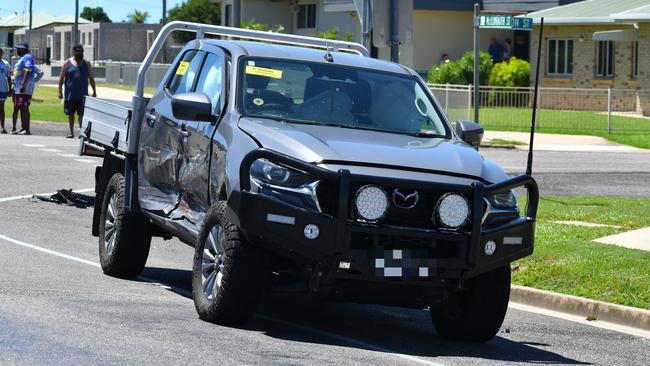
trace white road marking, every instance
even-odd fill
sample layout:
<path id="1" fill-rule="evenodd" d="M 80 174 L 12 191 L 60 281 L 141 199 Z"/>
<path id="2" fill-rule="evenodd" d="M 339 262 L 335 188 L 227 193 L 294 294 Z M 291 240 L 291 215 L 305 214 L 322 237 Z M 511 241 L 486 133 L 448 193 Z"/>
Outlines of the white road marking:
<path id="1" fill-rule="evenodd" d="M 88 159 L 72 159 L 78 162 L 85 163 L 92 163 L 92 164 L 96 163 L 96 161 Z"/>
<path id="2" fill-rule="evenodd" d="M 76 154 L 60 153 L 56 155 L 58 156 L 72 158 L 77 158 L 81 155 Z"/>
<path id="3" fill-rule="evenodd" d="M 387 354 L 388 355 L 421 364 L 433 366 L 444 366 L 443 364 L 400 353 L 388 348 L 337 334 L 324 331 L 310 327 L 296 324 L 275 318 L 257 314 L 256 317 L 262 319 L 298 329 L 325 337 L 342 341 L 355 346 Z M 98 263 L 52 250 L 28 243 L 0 234 L 0 239 L 20 246 L 80 263 L 99 268 L 102 266 Z M 192 298 L 191 292 L 177 287 L 165 284 L 153 279 L 143 276 L 138 276 L 138 278 L 167 290 L 175 292 L 187 297 Z"/>
<path id="4" fill-rule="evenodd" d="M 8 197 L 4 198 L 0 198 L 0 203 L 3 202 L 18 200 L 29 198 L 31 198 L 36 195 L 41 195 L 43 196 L 52 195 L 56 192 L 51 192 L 49 193 L 43 193 L 27 195 L 17 196 Z M 91 192 L 95 190 L 95 188 L 86 188 L 88 189 L 74 190 L 72 192 L 79 193 Z"/>
<path id="5" fill-rule="evenodd" d="M 52 255 L 84 264 L 96 267 L 100 267 L 101 266 L 97 263 L 56 251 L 44 248 L 39 246 L 24 242 L 8 237 L 4 235 L 0 234 L 0 239 L 10 242 L 17 245 L 21 246 L 41 252 Z"/>
<path id="6" fill-rule="evenodd" d="M 51 148 L 39 148 L 40 151 L 47 152 L 60 152 L 62 151 L 57 149 Z"/>
<path id="7" fill-rule="evenodd" d="M 38 144 L 23 144 L 23 146 L 30 147 L 40 147 L 38 148 L 46 147 L 46 145 Z"/>

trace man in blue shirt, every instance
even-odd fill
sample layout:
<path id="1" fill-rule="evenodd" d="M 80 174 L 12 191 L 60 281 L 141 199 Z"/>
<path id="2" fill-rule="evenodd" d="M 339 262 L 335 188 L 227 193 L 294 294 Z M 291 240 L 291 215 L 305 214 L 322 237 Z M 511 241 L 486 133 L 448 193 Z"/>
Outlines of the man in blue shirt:
<path id="1" fill-rule="evenodd" d="M 488 51 L 494 63 L 497 63 L 502 62 L 503 58 L 504 51 L 505 49 L 503 45 L 498 42 L 497 41 L 495 37 L 492 37 L 490 41 L 490 45 L 488 49 Z"/>
<path id="2" fill-rule="evenodd" d="M 20 58 L 14 67 L 14 116 L 13 121 L 14 129 L 11 134 L 21 134 L 30 135 L 30 115 L 29 108 L 34 90 L 35 67 L 33 57 L 29 52 L 29 45 L 26 43 L 18 43 L 15 47 Z M 17 121 L 17 110 L 20 110 L 21 122 L 21 129 L 15 132 L 15 128 Z"/>

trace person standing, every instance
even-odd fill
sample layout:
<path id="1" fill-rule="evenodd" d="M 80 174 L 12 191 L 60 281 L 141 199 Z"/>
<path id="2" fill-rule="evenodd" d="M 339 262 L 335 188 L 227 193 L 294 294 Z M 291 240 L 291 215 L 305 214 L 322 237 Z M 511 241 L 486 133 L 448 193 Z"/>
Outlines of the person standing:
<path id="1" fill-rule="evenodd" d="M 489 46 L 488 51 L 491 57 L 493 62 L 496 63 L 502 62 L 503 58 L 504 46 L 499 43 L 496 39 L 495 37 L 491 37 Z"/>
<path id="2" fill-rule="evenodd" d="M 33 57 L 29 51 L 29 45 L 26 43 L 20 43 L 15 46 L 17 53 L 20 58 L 14 67 L 14 106 L 13 129 L 12 134 L 21 134 L 30 135 L 30 113 L 29 108 L 34 90 L 35 68 Z M 20 110 L 21 124 L 21 129 L 16 132 L 17 114 Z"/>
<path id="3" fill-rule="evenodd" d="M 68 117 L 70 132 L 67 138 L 74 138 L 74 115 L 77 114 L 79 122 L 81 124 L 81 118 L 83 98 L 88 95 L 88 85 L 89 81 L 93 91 L 92 97 L 96 97 L 96 87 L 91 65 L 83 59 L 84 52 L 82 45 L 75 45 L 73 49 L 73 57 L 66 60 L 61 70 L 58 87 L 59 89 L 59 98 L 64 98 L 64 112 Z M 65 82 L 65 97 L 63 94 L 62 87 Z"/>
<path id="4" fill-rule="evenodd" d="M 0 125 L 1 129 L 0 133 L 7 134 L 5 127 L 5 112 L 4 108 L 6 99 L 10 92 L 12 83 L 11 78 L 11 68 L 8 62 L 3 59 L 3 49 L 0 48 Z"/>

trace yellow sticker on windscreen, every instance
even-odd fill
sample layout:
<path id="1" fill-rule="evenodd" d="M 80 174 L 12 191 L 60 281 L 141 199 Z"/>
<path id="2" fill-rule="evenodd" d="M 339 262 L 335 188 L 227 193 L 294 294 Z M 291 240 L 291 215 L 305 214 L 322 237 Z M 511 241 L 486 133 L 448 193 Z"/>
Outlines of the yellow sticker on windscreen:
<path id="1" fill-rule="evenodd" d="M 190 64 L 190 62 L 185 61 L 181 61 L 176 71 L 176 75 L 185 75 Z"/>
<path id="2" fill-rule="evenodd" d="M 281 79 L 283 71 L 281 70 L 277 70 L 266 68 L 247 65 L 245 71 L 246 74 L 256 75 L 261 76 L 278 79 Z"/>

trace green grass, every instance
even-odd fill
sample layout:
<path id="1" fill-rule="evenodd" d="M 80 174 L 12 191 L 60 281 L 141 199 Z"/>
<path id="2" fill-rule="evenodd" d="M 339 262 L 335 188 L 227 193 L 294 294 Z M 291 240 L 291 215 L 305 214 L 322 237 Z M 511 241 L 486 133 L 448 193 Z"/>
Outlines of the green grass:
<path id="1" fill-rule="evenodd" d="M 650 309 L 650 252 L 597 243 L 591 240 L 601 237 L 644 227 L 650 226 L 650 199 L 611 197 L 546 197 L 541 199 L 539 207 L 535 249 L 534 254 L 514 263 L 519 268 L 513 272 L 513 283 L 526 286 L 646 309 Z M 558 224 L 551 221 L 573 220 L 621 226 L 621 228 L 597 228 Z"/>
<path id="2" fill-rule="evenodd" d="M 55 87 L 46 86 L 36 87 L 30 108 L 31 120 L 38 121 L 61 122 L 67 122 L 68 120 L 63 111 L 63 103 L 58 97 L 58 89 Z M 129 87 L 111 84 L 98 84 L 97 86 L 114 88 L 124 90 L 134 91 L 134 87 Z M 7 114 L 7 120 L 10 121 L 11 113 L 10 107 L 11 103 L 10 101 L 5 105 L 5 110 Z M 145 93 L 152 93 L 156 91 L 150 88 L 146 88 Z"/>
<path id="3" fill-rule="evenodd" d="M 613 131 L 610 135 L 607 130 L 608 126 L 607 115 L 602 113 L 585 111 L 572 111 L 550 110 L 545 109 L 540 111 L 540 123 L 536 131 L 542 133 L 550 133 L 599 136 L 614 142 L 642 148 L 650 148 L 650 119 L 626 117 L 622 116 L 612 116 L 612 125 Z M 532 110 L 523 108 L 498 108 L 486 107 L 480 109 L 480 122 L 487 130 L 508 131 L 529 132 Z M 449 109 L 449 115 L 452 120 L 467 118 L 467 109 Z"/>
<path id="4" fill-rule="evenodd" d="M 35 90 L 30 108 L 30 119 L 36 121 L 68 122 L 68 118 L 64 113 L 62 100 L 58 98 L 58 89 L 55 87 L 48 87 L 43 86 L 39 87 L 36 87 Z"/>

